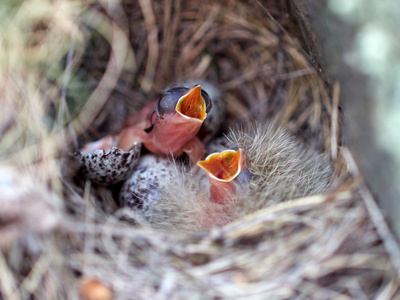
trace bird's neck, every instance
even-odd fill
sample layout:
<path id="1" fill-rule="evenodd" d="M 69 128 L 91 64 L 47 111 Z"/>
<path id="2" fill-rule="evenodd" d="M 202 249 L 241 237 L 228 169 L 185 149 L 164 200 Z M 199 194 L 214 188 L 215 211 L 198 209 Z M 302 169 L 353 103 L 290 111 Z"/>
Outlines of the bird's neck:
<path id="1" fill-rule="evenodd" d="M 233 201 L 236 194 L 236 188 L 234 182 L 232 181 L 225 182 L 219 181 L 211 177 L 209 177 L 210 185 L 210 201 L 220 204 L 227 204 Z"/>
<path id="2" fill-rule="evenodd" d="M 153 129 L 149 134 L 151 137 L 148 142 L 145 142 L 145 147 L 149 149 L 152 153 L 176 154 L 182 150 L 182 147 L 196 135 L 202 125 L 202 121 L 198 119 L 186 118 L 177 113 L 167 116 L 163 119 L 157 119 Z"/>

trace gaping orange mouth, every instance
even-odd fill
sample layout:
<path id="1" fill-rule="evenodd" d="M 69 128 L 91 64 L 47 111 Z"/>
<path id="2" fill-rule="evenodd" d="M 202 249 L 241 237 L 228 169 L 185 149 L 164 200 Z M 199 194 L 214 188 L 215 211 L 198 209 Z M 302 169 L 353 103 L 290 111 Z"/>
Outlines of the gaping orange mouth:
<path id="1" fill-rule="evenodd" d="M 208 175 L 219 181 L 225 182 L 229 182 L 236 178 L 241 172 L 244 163 L 245 157 L 244 150 L 240 149 L 236 151 L 232 150 L 227 150 L 220 153 L 214 153 L 210 155 L 204 160 L 197 163 L 202 169 L 206 171 Z"/>
<path id="2" fill-rule="evenodd" d="M 207 116 L 206 109 L 206 103 L 204 99 L 201 94 L 201 85 L 194 85 L 188 92 L 188 93 L 181 97 L 178 101 L 175 109 L 178 113 L 184 117 L 189 118 L 197 119 L 203 122 Z"/>

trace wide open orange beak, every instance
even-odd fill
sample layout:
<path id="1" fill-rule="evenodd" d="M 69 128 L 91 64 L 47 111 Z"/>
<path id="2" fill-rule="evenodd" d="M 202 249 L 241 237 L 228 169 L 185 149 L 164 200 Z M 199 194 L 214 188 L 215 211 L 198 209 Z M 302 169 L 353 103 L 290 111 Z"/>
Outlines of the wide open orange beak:
<path id="1" fill-rule="evenodd" d="M 186 118 L 194 119 L 198 119 L 202 122 L 204 121 L 207 115 L 206 110 L 206 103 L 204 99 L 201 94 L 201 85 L 194 85 L 188 92 L 188 93 L 181 97 L 177 102 L 175 110 L 182 116 Z"/>
<path id="2" fill-rule="evenodd" d="M 245 155 L 244 150 L 240 149 L 236 151 L 232 150 L 227 150 L 220 153 L 215 153 L 208 156 L 205 160 L 196 163 L 212 178 L 218 181 L 223 182 L 229 182 L 235 179 L 241 172 L 245 159 Z"/>

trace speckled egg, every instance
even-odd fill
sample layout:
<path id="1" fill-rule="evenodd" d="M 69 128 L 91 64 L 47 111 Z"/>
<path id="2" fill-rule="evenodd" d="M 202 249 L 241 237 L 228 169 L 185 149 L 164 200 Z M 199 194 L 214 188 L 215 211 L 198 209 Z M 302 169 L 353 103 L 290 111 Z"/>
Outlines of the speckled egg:
<path id="1" fill-rule="evenodd" d="M 151 216 L 157 214 L 157 204 L 160 200 L 162 195 L 162 189 L 168 186 L 171 177 L 176 166 L 176 163 L 172 163 L 171 158 L 148 154 L 142 157 L 131 176 L 127 179 L 122 188 L 120 194 L 120 202 L 122 206 L 126 206 L 133 209 L 145 217 L 150 222 Z"/>
<path id="2" fill-rule="evenodd" d="M 116 147 L 112 147 L 111 150 L 96 150 L 91 153 L 84 153 L 80 150 L 74 154 L 76 160 L 84 177 L 93 182 L 102 185 L 111 185 L 124 180 L 129 177 L 133 170 L 139 159 L 141 147 L 141 143 L 135 143 L 129 151 L 124 151 Z"/>

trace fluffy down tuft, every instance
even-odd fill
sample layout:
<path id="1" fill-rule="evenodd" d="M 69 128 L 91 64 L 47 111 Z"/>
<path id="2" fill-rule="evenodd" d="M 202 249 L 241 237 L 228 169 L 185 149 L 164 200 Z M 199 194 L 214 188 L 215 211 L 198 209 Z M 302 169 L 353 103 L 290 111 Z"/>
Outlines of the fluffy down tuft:
<path id="1" fill-rule="evenodd" d="M 228 137 L 231 142 L 244 150 L 247 156 L 246 164 L 251 175 L 251 179 L 249 185 L 248 196 L 241 200 L 246 212 L 252 211 L 283 201 L 323 193 L 327 191 L 332 175 L 332 169 L 329 163 L 323 155 L 312 149 L 306 147 L 298 142 L 286 131 L 278 128 L 273 125 L 255 126 L 247 130 L 232 130 Z"/>
<path id="2" fill-rule="evenodd" d="M 235 179 L 236 189 L 236 196 L 224 204 L 220 204 L 210 201 L 210 184 L 207 176 L 198 166 L 186 167 L 177 162 L 169 160 L 167 164 L 156 163 L 145 169 L 151 173 L 158 169 L 168 170 L 168 176 L 162 176 L 162 183 L 147 175 L 143 183 L 153 188 L 139 189 L 147 191 L 143 201 L 148 202 L 137 212 L 156 229 L 186 232 L 199 231 L 226 224 L 249 213 L 279 202 L 326 192 L 329 186 L 332 172 L 330 165 L 321 154 L 300 144 L 287 132 L 271 125 L 265 127 L 255 126 L 247 130 L 232 130 L 227 138 L 228 142 L 222 143 L 220 139 L 215 140 L 219 149 L 225 145 L 242 148 L 245 152 L 247 157 L 245 167 L 241 175 Z M 142 186 L 135 178 L 136 186 Z M 160 158 L 151 160 L 157 162 Z M 145 172 L 140 175 L 145 177 Z"/>

